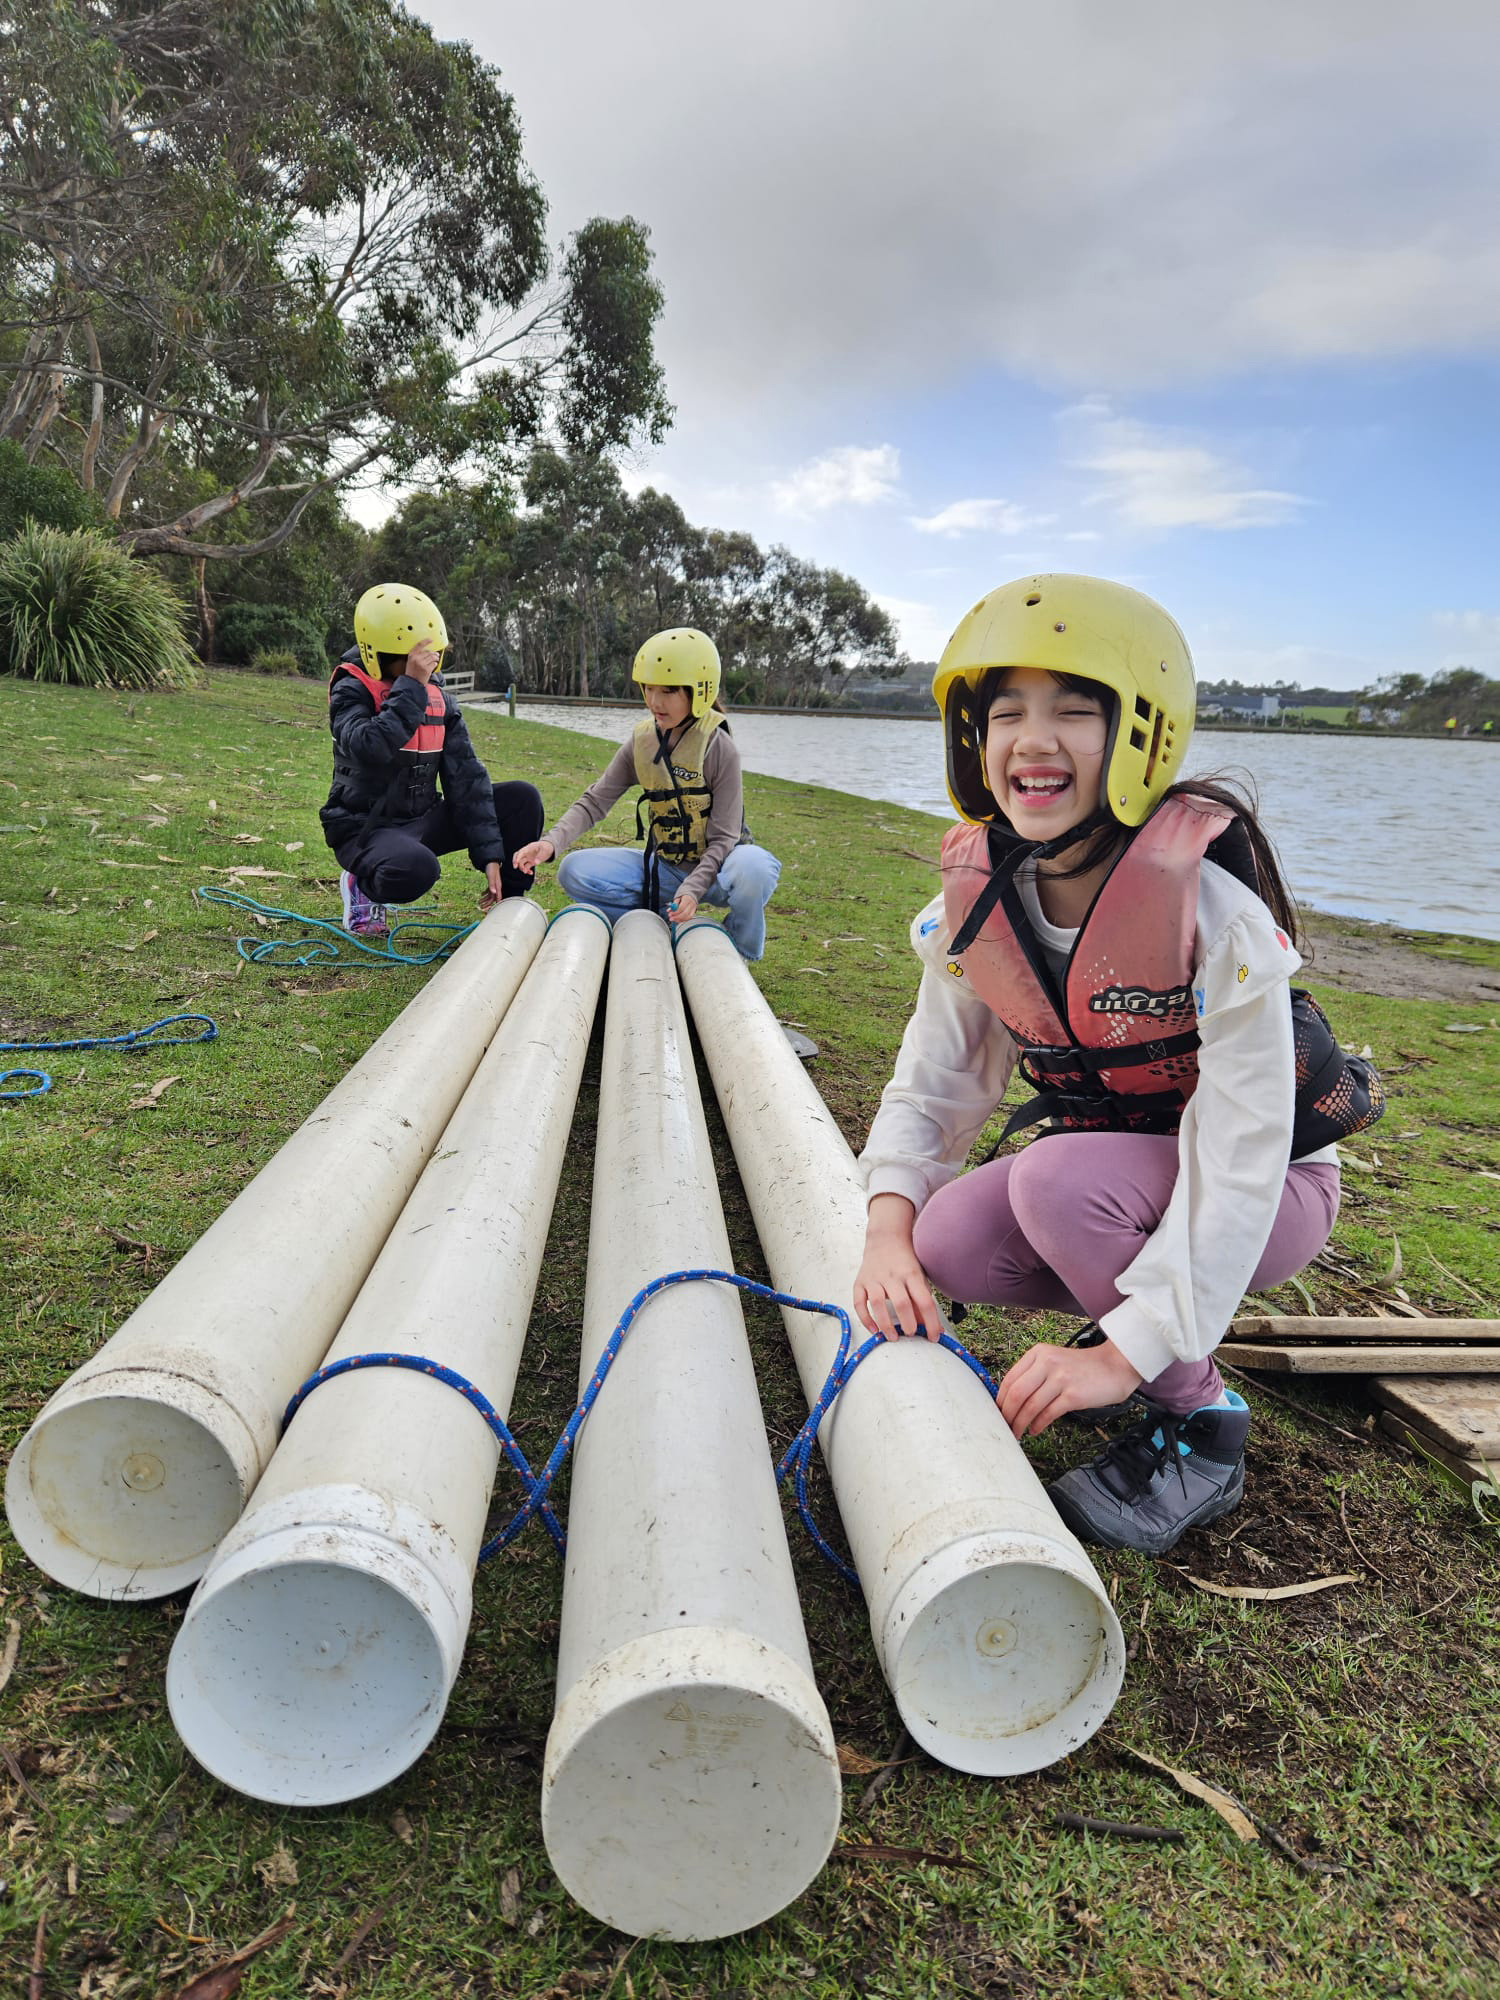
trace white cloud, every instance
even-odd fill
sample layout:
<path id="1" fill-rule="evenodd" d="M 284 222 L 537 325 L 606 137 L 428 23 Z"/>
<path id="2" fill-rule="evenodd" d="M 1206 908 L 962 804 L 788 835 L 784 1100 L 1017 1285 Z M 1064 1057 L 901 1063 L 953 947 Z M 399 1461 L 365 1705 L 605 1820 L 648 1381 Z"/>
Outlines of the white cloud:
<path id="1" fill-rule="evenodd" d="M 1447 648 L 1439 664 L 1442 669 L 1463 665 L 1473 667 L 1491 674 L 1500 674 L 1500 612 L 1442 610 L 1433 614 L 1433 625 L 1447 643 Z"/>
<path id="2" fill-rule="evenodd" d="M 967 533 L 984 532 L 1006 535 L 1019 533 L 1031 526 L 1046 525 L 1055 517 L 1032 515 L 1016 504 L 1000 498 L 976 498 L 953 502 L 935 514 L 927 517 L 909 516 L 910 524 L 921 533 L 954 538 Z"/>
<path id="3" fill-rule="evenodd" d="M 961 3 L 932 9 L 760 0 L 750 38 L 738 13 L 685 0 L 647 0 L 637 9 L 576 0 L 560 33 L 557 9 L 496 8 L 491 0 L 426 0 L 421 10 L 443 35 L 470 35 L 515 92 L 530 161 L 549 198 L 554 239 L 593 214 L 633 213 L 648 223 L 668 303 L 661 338 L 671 389 L 687 421 L 763 425 L 766 410 L 881 383 L 912 389 L 993 364 L 1048 382 L 1104 383 L 1120 393 L 1318 358 L 1488 354 L 1500 338 L 1500 254 L 1493 229 L 1500 38 L 1482 0 L 1265 0 L 1255 9 L 1137 0 L 1129 8 Z"/>
<path id="4" fill-rule="evenodd" d="M 886 444 L 872 447 L 839 446 L 795 469 L 786 479 L 772 482 L 771 497 L 774 505 L 783 512 L 801 514 L 824 511 L 841 505 L 870 506 L 897 496 L 901 457 L 896 447 Z"/>
<path id="5" fill-rule="evenodd" d="M 1089 530 L 1067 532 L 1063 538 L 1066 542 L 1075 543 L 1097 542 L 1103 538 L 1097 531 Z"/>
<path id="6" fill-rule="evenodd" d="M 1101 476 L 1104 483 L 1086 497 L 1085 504 L 1106 506 L 1123 527 L 1149 532 L 1196 526 L 1221 531 L 1280 525 L 1295 519 L 1309 500 L 1293 492 L 1244 484 L 1248 476 L 1238 464 L 1190 438 L 1131 418 L 1116 416 L 1105 399 L 1093 398 L 1062 413 L 1075 434 L 1073 466 Z"/>
<path id="7" fill-rule="evenodd" d="M 1500 644 L 1500 612 L 1486 612 L 1474 610 L 1461 611 L 1445 610 L 1434 613 L 1434 621 L 1440 631 L 1491 645 Z"/>
<path id="8" fill-rule="evenodd" d="M 902 648 L 914 659 L 937 659 L 946 645 L 959 616 L 967 605 L 941 610 L 928 603 L 893 596 L 874 594 L 874 600 L 893 620 L 898 628 Z"/>

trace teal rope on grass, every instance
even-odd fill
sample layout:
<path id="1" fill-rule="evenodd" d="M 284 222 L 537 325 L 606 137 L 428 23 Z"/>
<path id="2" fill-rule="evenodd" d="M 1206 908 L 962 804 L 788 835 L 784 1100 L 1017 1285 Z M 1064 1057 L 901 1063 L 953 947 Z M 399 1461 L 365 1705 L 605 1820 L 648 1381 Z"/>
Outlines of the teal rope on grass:
<path id="1" fill-rule="evenodd" d="M 145 1048 L 212 1041 L 219 1036 L 216 1021 L 204 1014 L 189 1012 L 162 1018 L 141 1029 L 129 1030 L 113 1036 L 93 1036 L 51 1041 L 21 1042 L 0 1042 L 0 1053 L 53 1053 L 115 1047 L 134 1050 Z M 0 1071 L 0 1085 L 15 1077 L 32 1077 L 39 1080 L 28 1089 L 0 1089 L 0 1099 L 22 1099 L 46 1094 L 53 1087 L 51 1074 L 39 1068 L 20 1067 Z M 204 1023 L 202 1031 L 194 1035 L 168 1036 L 157 1031 L 187 1021 Z"/>
<path id="2" fill-rule="evenodd" d="M 478 925 L 449 923 L 430 918 L 411 918 L 396 924 L 381 945 L 372 945 L 344 930 L 342 924 L 259 903 L 238 891 L 211 885 L 195 887 L 193 894 L 198 902 L 221 905 L 272 921 L 296 923 L 327 936 L 290 939 L 259 939 L 244 935 L 236 939 L 237 954 L 248 963 L 296 967 L 342 964 L 362 961 L 380 965 L 423 967 L 450 956 Z M 421 954 L 395 949 L 397 938 L 407 932 L 441 935 L 441 941 L 431 950 Z"/>

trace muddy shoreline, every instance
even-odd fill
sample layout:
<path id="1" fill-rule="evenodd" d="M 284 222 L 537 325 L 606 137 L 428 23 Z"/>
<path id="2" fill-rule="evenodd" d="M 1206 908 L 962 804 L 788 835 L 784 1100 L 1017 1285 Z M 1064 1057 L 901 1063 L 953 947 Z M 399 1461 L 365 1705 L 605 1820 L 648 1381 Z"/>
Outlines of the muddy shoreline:
<path id="1" fill-rule="evenodd" d="M 1309 944 L 1307 974 L 1312 981 L 1388 997 L 1451 1001 L 1500 1010 L 1500 942 L 1435 933 L 1418 933 L 1303 908 L 1302 925 Z"/>

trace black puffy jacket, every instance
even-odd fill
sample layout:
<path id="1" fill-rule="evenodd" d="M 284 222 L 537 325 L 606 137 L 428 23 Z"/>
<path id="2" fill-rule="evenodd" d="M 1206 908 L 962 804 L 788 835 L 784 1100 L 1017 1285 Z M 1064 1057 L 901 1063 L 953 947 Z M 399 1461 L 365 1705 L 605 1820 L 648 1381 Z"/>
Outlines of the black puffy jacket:
<path id="1" fill-rule="evenodd" d="M 496 819 L 491 779 L 475 752 L 457 703 L 444 691 L 440 749 L 417 747 L 417 732 L 429 735 L 438 721 L 428 710 L 428 686 L 404 674 L 389 682 L 379 707 L 360 674 L 360 655 L 353 648 L 334 671 L 329 690 L 329 717 L 334 753 L 333 783 L 319 815 L 329 847 L 339 849 L 373 826 L 396 826 L 422 818 L 441 798 L 448 805 L 476 868 L 504 859 L 505 850 Z"/>

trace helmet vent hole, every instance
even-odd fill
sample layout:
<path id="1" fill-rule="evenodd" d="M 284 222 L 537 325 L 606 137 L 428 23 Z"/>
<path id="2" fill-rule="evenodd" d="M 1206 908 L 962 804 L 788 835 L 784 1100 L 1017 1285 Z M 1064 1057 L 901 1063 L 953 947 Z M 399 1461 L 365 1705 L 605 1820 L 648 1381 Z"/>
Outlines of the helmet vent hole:
<path id="1" fill-rule="evenodd" d="M 1141 695 L 1137 694 L 1134 701 L 1135 715 L 1143 721 L 1149 720 L 1152 712 L 1151 704 Z"/>
<path id="2" fill-rule="evenodd" d="M 1132 728 L 1130 732 L 1130 748 L 1142 752 L 1146 746 L 1146 739 L 1144 731 L 1139 728 Z"/>
<path id="3" fill-rule="evenodd" d="M 1161 752 L 1164 716 L 1162 710 L 1156 710 L 1150 750 L 1148 756 L 1145 780 L 1147 787 L 1151 784 Z"/>
<path id="4" fill-rule="evenodd" d="M 1040 603 L 1040 593 L 1033 593 L 1026 598 L 1025 602 L 1028 607 L 1033 607 Z"/>

